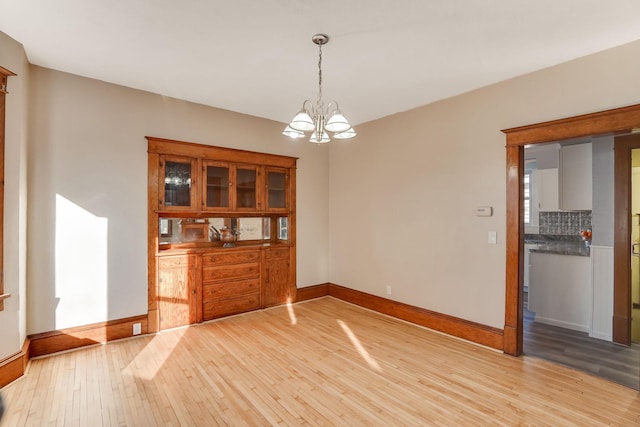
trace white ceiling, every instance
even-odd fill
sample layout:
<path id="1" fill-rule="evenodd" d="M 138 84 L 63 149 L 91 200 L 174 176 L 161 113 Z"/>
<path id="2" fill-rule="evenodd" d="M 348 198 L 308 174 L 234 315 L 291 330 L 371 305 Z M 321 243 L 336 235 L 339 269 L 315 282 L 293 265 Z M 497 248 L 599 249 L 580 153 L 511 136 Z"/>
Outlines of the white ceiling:
<path id="1" fill-rule="evenodd" d="M 335 0 L 313 1 L 305 0 L 0 0 L 0 30 L 22 43 L 32 64 L 217 107 L 288 123 L 305 98 L 317 99 L 317 46 L 310 41 L 313 34 L 324 31 L 332 39 L 323 49 L 323 91 L 325 100 L 336 99 L 351 122 L 357 124 L 393 114 L 618 45 L 640 39 L 640 0 Z"/>

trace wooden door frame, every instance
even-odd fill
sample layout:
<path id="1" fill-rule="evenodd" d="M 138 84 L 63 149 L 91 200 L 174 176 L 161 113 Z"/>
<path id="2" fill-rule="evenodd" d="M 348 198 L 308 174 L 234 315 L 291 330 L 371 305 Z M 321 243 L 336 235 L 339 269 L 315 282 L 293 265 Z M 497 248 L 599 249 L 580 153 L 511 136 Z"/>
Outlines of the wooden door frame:
<path id="1" fill-rule="evenodd" d="M 614 296 L 613 319 L 613 342 L 626 345 L 631 345 L 631 259 L 630 255 L 631 245 L 631 231 L 629 221 L 631 214 L 631 153 L 632 149 L 640 149 L 640 133 L 615 137 L 614 148 L 614 173 L 615 179 L 614 203 L 615 207 L 614 214 Z"/>
<path id="2" fill-rule="evenodd" d="M 524 146 L 573 138 L 628 131 L 633 128 L 640 128 L 640 104 L 535 124 L 502 130 L 506 135 L 506 213 L 507 217 L 506 258 L 504 352 L 518 357 L 523 351 L 523 250 L 524 246 L 523 203 Z M 617 233 L 614 245 L 614 258 L 616 261 Z M 616 214 L 616 229 L 618 219 Z M 628 257 L 628 247 L 625 252 Z"/>

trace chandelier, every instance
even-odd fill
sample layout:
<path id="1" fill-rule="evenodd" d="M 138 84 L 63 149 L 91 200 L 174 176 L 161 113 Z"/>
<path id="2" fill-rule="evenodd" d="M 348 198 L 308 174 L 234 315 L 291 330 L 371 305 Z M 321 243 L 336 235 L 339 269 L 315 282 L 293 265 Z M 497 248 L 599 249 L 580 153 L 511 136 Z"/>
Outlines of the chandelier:
<path id="1" fill-rule="evenodd" d="M 329 41 L 329 37 L 325 34 L 317 34 L 312 37 L 312 42 L 319 46 L 318 75 L 318 98 L 315 105 L 309 100 L 304 101 L 302 107 L 292 120 L 283 131 L 283 134 L 292 138 L 301 138 L 305 137 L 305 132 L 312 132 L 309 141 L 315 143 L 326 143 L 330 141 L 329 134 L 326 132 L 331 132 L 336 139 L 347 139 L 355 137 L 356 133 L 340 110 L 336 101 L 330 101 L 325 108 L 322 98 L 322 46 Z"/>

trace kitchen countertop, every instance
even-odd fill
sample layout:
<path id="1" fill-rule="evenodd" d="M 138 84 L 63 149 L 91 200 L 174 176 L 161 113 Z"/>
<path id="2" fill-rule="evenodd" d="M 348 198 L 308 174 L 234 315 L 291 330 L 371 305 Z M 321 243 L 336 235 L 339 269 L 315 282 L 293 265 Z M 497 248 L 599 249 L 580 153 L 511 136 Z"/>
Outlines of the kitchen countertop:
<path id="1" fill-rule="evenodd" d="M 537 248 L 530 249 L 530 253 L 542 253 L 590 257 L 590 249 L 586 246 L 584 241 L 580 237 L 576 238 L 572 236 L 544 236 L 540 235 L 535 237 L 525 236 L 525 244 L 536 244 Z"/>

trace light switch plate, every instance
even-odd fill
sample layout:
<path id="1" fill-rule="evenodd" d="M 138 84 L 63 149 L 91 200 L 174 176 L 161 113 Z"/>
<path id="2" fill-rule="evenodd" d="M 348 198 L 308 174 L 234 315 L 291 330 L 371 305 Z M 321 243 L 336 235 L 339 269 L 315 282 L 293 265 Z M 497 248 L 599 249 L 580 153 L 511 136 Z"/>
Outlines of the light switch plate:
<path id="1" fill-rule="evenodd" d="M 491 244 L 497 244 L 497 232 L 495 231 L 489 231 L 488 234 L 488 243 Z"/>

